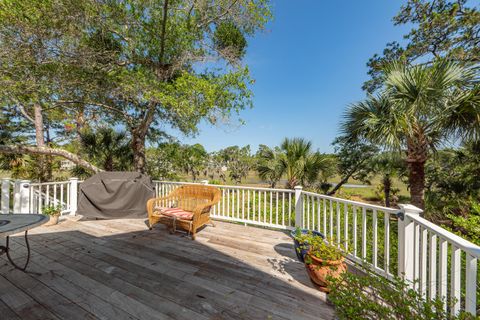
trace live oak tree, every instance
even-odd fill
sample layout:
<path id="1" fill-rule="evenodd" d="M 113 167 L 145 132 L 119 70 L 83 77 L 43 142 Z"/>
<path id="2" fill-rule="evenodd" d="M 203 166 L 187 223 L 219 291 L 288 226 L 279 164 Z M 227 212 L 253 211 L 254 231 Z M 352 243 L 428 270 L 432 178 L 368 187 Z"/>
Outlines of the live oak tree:
<path id="1" fill-rule="evenodd" d="M 364 83 L 363 88 L 370 93 L 382 87 L 382 79 L 383 67 L 393 61 L 400 60 L 406 63 L 422 63 L 431 64 L 434 59 L 443 58 L 465 65 L 479 64 L 480 60 L 480 12 L 474 1 L 460 0 L 407 0 L 393 20 L 395 25 L 412 25 L 411 30 L 404 36 L 405 44 L 401 44 L 397 41 L 389 42 L 381 55 L 375 54 L 367 63 L 371 79 Z"/>
<path id="2" fill-rule="evenodd" d="M 30 100 L 34 103 L 40 101 L 78 115 L 71 118 L 74 122 L 84 118 L 84 114 L 93 115 L 105 122 L 123 127 L 129 132 L 136 170 L 145 172 L 145 143 L 147 139 L 155 140 L 166 126 L 174 127 L 184 134 L 196 134 L 198 122 L 204 119 L 213 124 L 227 120 L 232 113 L 236 113 L 251 105 L 250 78 L 248 68 L 241 63 L 246 50 L 246 39 L 262 28 L 271 16 L 267 0 L 163 0 L 93 1 L 54 0 L 36 1 L 8 0 L 0 7 L 1 29 L 8 28 L 12 46 L 7 46 L 0 40 L 0 51 L 11 50 L 10 61 L 1 71 L 2 77 L 15 85 L 29 78 L 21 75 L 11 79 L 11 65 L 17 65 L 27 71 L 39 69 L 45 93 L 38 97 L 34 94 L 41 90 L 33 86 Z M 15 59 L 16 48 L 28 47 L 30 43 L 40 43 L 32 49 L 21 52 L 29 58 L 30 66 L 23 67 L 23 59 Z M 29 29 L 29 37 L 22 37 L 24 27 Z M 47 58 L 40 61 L 36 57 L 44 52 Z M 16 105 L 16 101 L 9 101 L 9 105 Z"/>

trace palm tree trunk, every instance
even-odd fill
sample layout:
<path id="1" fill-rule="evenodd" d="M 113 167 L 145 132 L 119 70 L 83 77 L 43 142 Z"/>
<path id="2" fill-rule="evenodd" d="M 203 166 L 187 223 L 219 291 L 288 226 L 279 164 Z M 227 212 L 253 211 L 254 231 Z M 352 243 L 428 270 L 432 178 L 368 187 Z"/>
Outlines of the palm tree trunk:
<path id="1" fill-rule="evenodd" d="M 417 161 L 408 163 L 409 173 L 409 182 L 411 202 L 413 205 L 421 209 L 424 209 L 424 199 L 425 177 L 425 162 L 421 161 Z"/>
<path id="2" fill-rule="evenodd" d="M 385 201 L 385 205 L 386 207 L 390 207 L 390 201 L 391 185 L 391 181 L 390 174 L 389 176 L 388 174 L 383 177 L 383 182 Z"/>

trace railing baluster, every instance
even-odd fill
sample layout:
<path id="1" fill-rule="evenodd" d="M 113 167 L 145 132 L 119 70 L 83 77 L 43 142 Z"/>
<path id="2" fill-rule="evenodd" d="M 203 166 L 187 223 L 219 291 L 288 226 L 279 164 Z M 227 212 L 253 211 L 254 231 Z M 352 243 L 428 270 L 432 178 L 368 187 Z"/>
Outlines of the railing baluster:
<path id="1" fill-rule="evenodd" d="M 237 218 L 241 217 L 240 216 L 240 192 L 237 188 L 236 196 L 237 210 Z"/>
<path id="2" fill-rule="evenodd" d="M 267 209 L 267 198 L 266 191 L 264 191 L 264 207 L 263 222 L 266 223 Z"/>
<path id="3" fill-rule="evenodd" d="M 477 310 L 476 306 L 476 302 L 477 296 L 476 297 L 477 285 L 477 260 L 478 259 L 467 253 L 466 256 L 466 274 L 465 303 L 465 311 L 470 313 L 476 315 Z"/>
<path id="4" fill-rule="evenodd" d="M 326 238 L 327 235 L 327 210 L 326 199 L 323 199 L 323 233 Z"/>
<path id="5" fill-rule="evenodd" d="M 341 230 L 341 226 L 340 209 L 340 204 L 337 200 L 336 205 L 336 239 L 337 245 L 340 245 L 341 239 L 341 233 L 340 235 Z"/>
<path id="6" fill-rule="evenodd" d="M 456 315 L 459 313 L 461 304 L 461 273 L 462 269 L 461 262 L 461 249 L 455 246 L 452 246 L 451 269 L 451 288 L 450 297 L 452 304 L 451 314 Z"/>
<path id="7" fill-rule="evenodd" d="M 282 192 L 282 225 L 285 225 L 285 192 Z"/>
<path id="8" fill-rule="evenodd" d="M 308 196 L 306 196 L 305 199 L 307 203 L 307 210 L 306 214 L 307 218 L 307 229 L 310 230 L 310 197 Z"/>
<path id="9" fill-rule="evenodd" d="M 248 190 L 247 193 L 247 220 L 250 220 L 250 190 Z"/>
<path id="10" fill-rule="evenodd" d="M 50 185 L 47 184 L 46 187 L 45 203 L 46 206 L 49 206 L 50 204 Z"/>
<path id="11" fill-rule="evenodd" d="M 330 226 L 329 226 L 330 228 L 330 237 L 332 241 L 333 239 L 333 203 L 331 199 L 330 202 L 330 218 L 329 216 L 330 220 L 329 222 Z"/>
<path id="12" fill-rule="evenodd" d="M 276 206 L 276 210 L 275 213 L 276 211 L 275 218 L 275 224 L 278 225 L 278 206 L 279 198 L 278 194 L 279 195 L 277 191 L 276 193 L 275 202 Z"/>
<path id="13" fill-rule="evenodd" d="M 258 222 L 260 222 L 261 216 L 261 193 L 262 192 L 258 191 L 258 200 L 257 198 L 258 202 Z"/>
<path id="14" fill-rule="evenodd" d="M 242 220 L 246 219 L 245 218 L 245 190 L 242 189 Z"/>
<path id="15" fill-rule="evenodd" d="M 348 221 L 349 223 L 348 214 L 348 204 L 346 203 L 344 203 L 344 243 L 345 249 L 348 253 L 349 243 L 348 245 L 349 237 L 349 228 Z"/>
<path id="16" fill-rule="evenodd" d="M 252 204 L 253 210 L 252 208 L 253 212 L 252 210 L 253 215 L 252 216 L 252 220 L 255 220 L 255 212 L 256 214 L 255 207 L 256 201 L 255 190 L 253 190 L 252 193 Z"/>
<path id="17" fill-rule="evenodd" d="M 272 208 L 273 198 L 273 194 L 274 193 L 270 192 L 270 210 L 269 219 L 269 223 L 272 224 L 272 215 L 273 213 Z"/>
<path id="18" fill-rule="evenodd" d="M 291 212 L 292 212 L 291 208 L 292 198 L 291 200 L 292 196 L 292 193 L 289 193 L 288 208 L 288 225 L 291 226 Z"/>
<path id="19" fill-rule="evenodd" d="M 414 232 L 414 239 L 415 237 L 414 244 L 414 279 L 418 280 L 420 277 L 420 252 L 421 248 L 420 237 L 420 225 L 416 224 L 415 223 Z M 419 289 L 419 284 L 418 282 L 413 286 L 417 289 Z"/>
<path id="20" fill-rule="evenodd" d="M 38 188 L 38 212 L 41 214 L 43 212 L 42 203 L 42 185 L 39 185 Z"/>
<path id="21" fill-rule="evenodd" d="M 357 256 L 357 208 L 356 206 L 352 206 L 352 216 L 353 222 L 352 220 L 353 228 L 353 254 L 356 258 Z"/>
<path id="22" fill-rule="evenodd" d="M 429 297 L 432 301 L 436 298 L 437 290 L 437 237 L 433 232 L 430 236 L 429 255 L 429 287 L 428 289 L 429 293 Z"/>
<path id="23" fill-rule="evenodd" d="M 374 267 L 377 267 L 378 249 L 378 242 L 377 244 L 378 238 L 378 232 L 377 228 L 378 224 L 377 217 L 377 210 L 375 209 L 373 210 L 372 219 L 372 226 L 373 238 L 372 243 L 373 247 L 372 251 L 373 256 L 372 257 L 372 262 Z"/>
<path id="24" fill-rule="evenodd" d="M 448 257 L 447 259 L 448 251 L 448 243 L 445 239 L 441 238 L 440 240 L 439 261 L 439 276 L 438 280 L 439 284 L 439 298 L 446 301 L 447 297 L 447 283 L 448 279 L 447 270 Z M 444 307 L 445 311 L 447 306 L 445 303 Z"/>
<path id="25" fill-rule="evenodd" d="M 53 186 L 53 198 L 54 206 L 57 206 L 57 186 L 56 182 Z"/>
<path id="26" fill-rule="evenodd" d="M 427 273 L 428 269 L 427 264 L 428 240 L 428 230 L 425 228 L 421 228 L 421 239 L 420 262 L 420 281 L 419 279 L 420 292 L 424 297 L 425 298 L 427 297 L 427 293 L 426 291 L 428 279 L 427 278 Z"/>
<path id="27" fill-rule="evenodd" d="M 317 231 L 321 232 L 321 203 L 320 198 L 317 197 L 316 199 L 317 209 Z"/>
<path id="28" fill-rule="evenodd" d="M 222 188 L 222 216 L 225 216 L 225 188 Z"/>
<path id="29" fill-rule="evenodd" d="M 366 209 L 364 206 L 362 209 L 362 259 L 365 260 L 366 260 L 367 256 L 367 224 Z"/>
<path id="30" fill-rule="evenodd" d="M 389 275 L 390 255 L 390 216 L 388 212 L 384 212 L 384 269 L 387 275 L 388 273 Z"/>
<path id="31" fill-rule="evenodd" d="M 62 210 L 66 209 L 64 207 L 64 185 L 62 182 L 60 190 L 60 201 L 62 206 Z"/>

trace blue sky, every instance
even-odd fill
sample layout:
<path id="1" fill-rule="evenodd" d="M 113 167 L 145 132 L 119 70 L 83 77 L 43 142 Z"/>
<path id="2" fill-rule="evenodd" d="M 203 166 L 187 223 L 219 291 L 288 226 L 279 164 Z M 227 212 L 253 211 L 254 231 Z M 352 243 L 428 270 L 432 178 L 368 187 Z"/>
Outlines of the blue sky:
<path id="1" fill-rule="evenodd" d="M 274 19 L 263 32 L 250 39 L 246 61 L 256 82 L 252 88 L 254 95 L 253 101 L 254 107 L 242 112 L 240 116 L 247 123 L 242 126 L 235 125 L 218 127 L 205 124 L 200 125 L 200 134 L 194 138 L 177 137 L 183 143 L 202 143 L 208 151 L 213 151 L 232 145 L 250 145 L 254 151 L 260 143 L 272 146 L 278 145 L 284 137 L 303 137 L 313 141 L 315 147 L 322 152 L 332 152 L 331 142 L 338 133 L 338 127 L 342 113 L 348 104 L 362 99 L 365 95 L 361 88 L 363 82 L 368 79 L 366 63 L 371 56 L 382 51 L 386 43 L 394 40 L 401 41 L 403 35 L 409 30 L 405 27 L 393 27 L 392 18 L 399 11 L 402 1 L 371 0 L 326 1 L 322 0 L 272 0 Z"/>

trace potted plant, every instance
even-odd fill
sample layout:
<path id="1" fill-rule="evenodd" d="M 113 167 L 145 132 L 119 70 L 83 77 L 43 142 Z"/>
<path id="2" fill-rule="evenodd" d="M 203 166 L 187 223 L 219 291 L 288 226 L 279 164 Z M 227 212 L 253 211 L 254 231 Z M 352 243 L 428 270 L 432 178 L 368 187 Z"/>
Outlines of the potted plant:
<path id="1" fill-rule="evenodd" d="M 331 290 L 328 287 L 332 279 L 339 279 L 346 270 L 346 265 L 344 261 L 344 253 L 342 250 L 342 246 L 339 246 L 332 241 L 328 241 L 317 237 L 313 237 L 308 240 L 309 248 L 305 257 L 305 264 L 308 275 L 313 282 L 318 285 L 320 290 L 327 293 Z"/>
<path id="2" fill-rule="evenodd" d="M 61 205 L 56 205 L 58 206 L 53 205 L 49 205 L 45 207 L 44 207 L 42 211 L 42 214 L 49 216 L 49 218 L 50 218 L 48 222 L 43 225 L 48 226 L 59 224 L 58 223 L 58 221 L 61 213 L 61 209 L 62 209 Z"/>
<path id="3" fill-rule="evenodd" d="M 304 258 L 309 248 L 308 242 L 310 238 L 315 237 L 322 239 L 324 239 L 324 235 L 322 233 L 315 231 L 304 229 L 297 228 L 291 232 L 291 237 L 293 238 L 294 244 L 295 252 L 299 261 L 303 263 L 304 262 Z"/>

